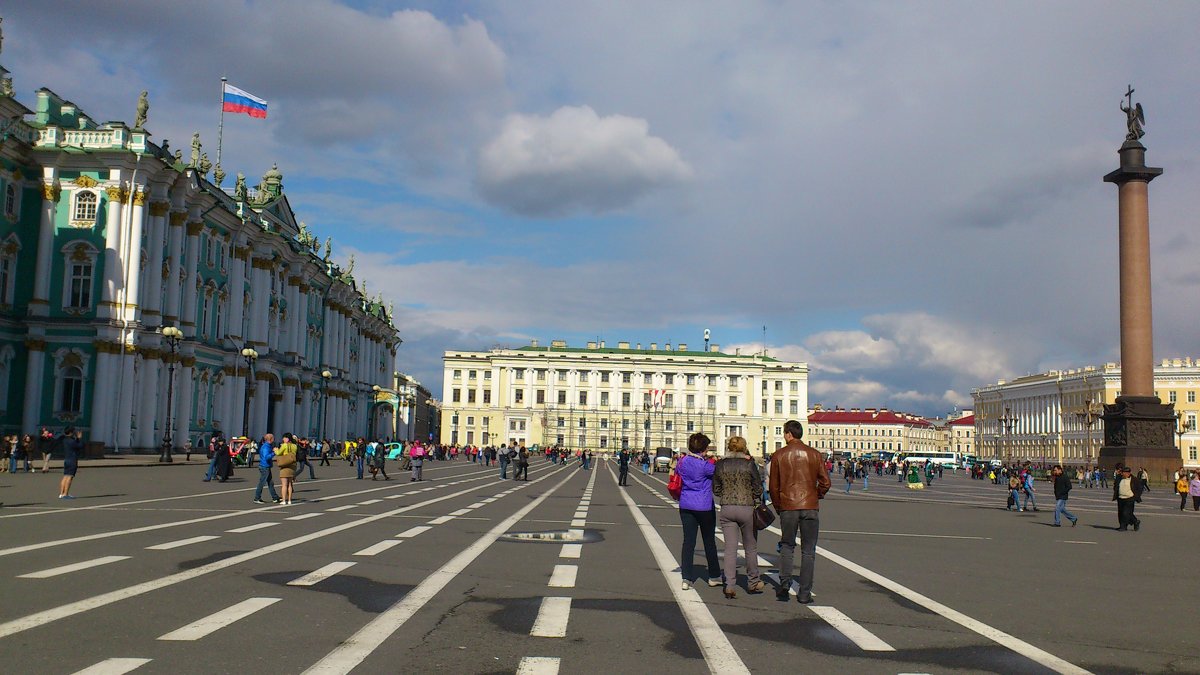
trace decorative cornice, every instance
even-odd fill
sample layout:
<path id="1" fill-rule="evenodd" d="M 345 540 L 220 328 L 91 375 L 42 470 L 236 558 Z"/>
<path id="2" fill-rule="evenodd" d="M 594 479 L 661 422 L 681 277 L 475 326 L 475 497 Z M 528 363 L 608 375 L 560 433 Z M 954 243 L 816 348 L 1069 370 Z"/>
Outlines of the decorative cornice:
<path id="1" fill-rule="evenodd" d="M 287 285 L 298 287 L 302 285 L 301 277 L 297 276 L 290 276 L 287 280 Z"/>
<path id="2" fill-rule="evenodd" d="M 160 358 L 162 354 L 158 349 L 150 347 L 138 347 L 138 352 L 145 360 L 156 360 Z"/>
<path id="3" fill-rule="evenodd" d="M 197 362 L 197 358 L 194 356 L 181 356 L 180 361 L 181 365 L 185 368 L 193 368 Z"/>
<path id="4" fill-rule="evenodd" d="M 299 384 L 299 380 L 296 378 L 285 378 L 281 381 L 284 387 L 297 387 Z"/>
<path id="5" fill-rule="evenodd" d="M 249 260 L 250 256 L 250 249 L 246 247 L 235 246 L 233 250 L 233 257 L 245 261 Z"/>
<path id="6" fill-rule="evenodd" d="M 265 382 L 269 382 L 274 379 L 270 372 L 262 371 L 256 371 L 254 379 L 257 381 Z"/>
<path id="7" fill-rule="evenodd" d="M 133 205 L 138 206 L 144 206 L 146 203 L 148 198 L 148 194 L 143 190 L 139 190 L 133 194 Z"/>
<path id="8" fill-rule="evenodd" d="M 272 269 L 272 260 L 264 258 L 253 258 L 251 262 L 253 269 L 259 269 L 268 270 Z"/>
<path id="9" fill-rule="evenodd" d="M 110 200 L 120 202 L 124 202 L 127 196 L 126 190 L 118 186 L 110 186 L 105 188 L 105 192 Z"/>
<path id="10" fill-rule="evenodd" d="M 98 180 L 90 176 L 85 175 L 81 175 L 71 181 L 71 183 L 79 187 L 86 188 L 91 188 L 95 187 L 99 184 Z"/>

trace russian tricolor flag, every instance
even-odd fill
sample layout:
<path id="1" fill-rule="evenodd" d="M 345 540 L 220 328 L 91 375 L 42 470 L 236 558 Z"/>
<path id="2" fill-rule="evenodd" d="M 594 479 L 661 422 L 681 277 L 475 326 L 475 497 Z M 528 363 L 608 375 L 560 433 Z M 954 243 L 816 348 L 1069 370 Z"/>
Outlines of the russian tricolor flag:
<path id="1" fill-rule="evenodd" d="M 255 118 L 267 118 L 267 102 L 264 100 L 226 83 L 223 83 L 223 112 L 243 113 Z"/>

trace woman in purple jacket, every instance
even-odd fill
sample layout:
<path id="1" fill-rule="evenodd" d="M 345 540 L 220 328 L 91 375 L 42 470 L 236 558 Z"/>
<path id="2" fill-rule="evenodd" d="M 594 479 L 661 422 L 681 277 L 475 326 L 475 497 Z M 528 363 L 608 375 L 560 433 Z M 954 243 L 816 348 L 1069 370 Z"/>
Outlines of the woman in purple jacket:
<path id="1" fill-rule="evenodd" d="M 708 585 L 712 587 L 722 586 L 721 569 L 715 539 L 716 517 L 712 485 L 714 466 L 704 455 L 712 441 L 703 433 L 694 433 L 688 439 L 688 450 L 678 461 L 674 471 L 682 478 L 682 490 L 679 502 L 679 510 L 683 533 L 681 560 L 682 590 L 689 590 L 696 577 L 693 573 L 693 562 L 695 551 L 697 529 L 701 534 L 707 561 Z"/>

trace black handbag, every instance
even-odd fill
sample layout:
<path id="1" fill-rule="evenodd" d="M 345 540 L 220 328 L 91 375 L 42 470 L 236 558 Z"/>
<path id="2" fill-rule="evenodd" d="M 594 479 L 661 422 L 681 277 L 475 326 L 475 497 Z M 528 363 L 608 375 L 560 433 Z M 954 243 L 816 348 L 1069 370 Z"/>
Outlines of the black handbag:
<path id="1" fill-rule="evenodd" d="M 776 517 L 770 507 L 765 504 L 761 504 L 756 506 L 753 512 L 754 527 L 756 531 L 764 530 L 772 525 Z"/>

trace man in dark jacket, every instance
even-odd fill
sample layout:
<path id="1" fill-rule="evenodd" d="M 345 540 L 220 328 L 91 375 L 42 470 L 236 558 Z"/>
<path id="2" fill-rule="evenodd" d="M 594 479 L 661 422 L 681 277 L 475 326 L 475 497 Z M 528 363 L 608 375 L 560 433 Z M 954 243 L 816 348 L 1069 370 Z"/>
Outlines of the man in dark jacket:
<path id="1" fill-rule="evenodd" d="M 619 451 L 617 458 L 618 462 L 619 471 L 618 486 L 627 486 L 629 467 L 631 458 L 630 454 L 625 448 Z"/>
<path id="2" fill-rule="evenodd" d="M 1130 467 L 1122 466 L 1114 478 L 1114 494 L 1113 498 L 1118 504 L 1118 520 L 1119 524 L 1118 531 L 1126 531 L 1131 524 L 1136 532 L 1140 529 L 1140 521 L 1134 514 L 1135 503 L 1141 501 L 1142 486 L 1140 481 L 1133 476 Z"/>
<path id="3" fill-rule="evenodd" d="M 792 578 L 797 531 L 801 541 L 801 564 L 798 579 L 798 601 L 804 605 L 812 602 L 812 588 L 815 564 L 815 552 L 819 530 L 819 501 L 830 489 L 831 484 L 821 453 L 801 441 L 802 425 L 798 420 L 790 420 L 784 424 L 784 438 L 787 444 L 772 455 L 769 471 L 769 492 L 780 517 L 781 541 L 780 583 L 776 593 L 778 600 L 787 601 Z"/>
<path id="4" fill-rule="evenodd" d="M 1066 507 L 1066 503 L 1068 499 L 1068 494 L 1072 487 L 1072 482 L 1069 477 L 1065 475 L 1062 465 L 1056 465 L 1052 470 L 1053 485 L 1056 502 L 1054 517 L 1054 527 L 1061 527 L 1060 514 L 1068 519 L 1074 528 L 1077 524 L 1078 518 L 1068 511 Z"/>

